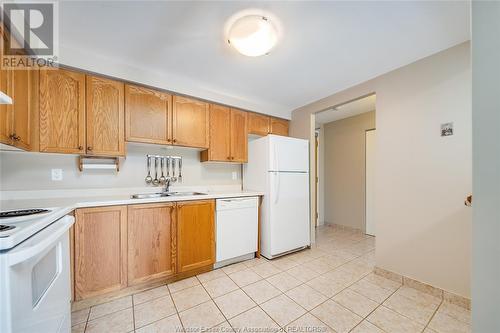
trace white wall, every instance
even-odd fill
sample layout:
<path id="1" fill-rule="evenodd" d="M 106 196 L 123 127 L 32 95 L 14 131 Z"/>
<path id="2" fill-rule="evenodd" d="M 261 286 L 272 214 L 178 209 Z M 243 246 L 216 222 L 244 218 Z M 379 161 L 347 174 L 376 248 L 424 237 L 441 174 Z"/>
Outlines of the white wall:
<path id="1" fill-rule="evenodd" d="M 173 155 L 183 156 L 183 186 L 231 185 L 241 185 L 241 165 L 221 164 L 213 164 L 199 163 L 199 152 L 193 149 L 185 148 L 164 148 L 156 145 L 140 146 L 127 144 L 127 159 L 121 159 L 121 167 L 118 173 L 107 171 L 87 170 L 81 173 L 77 167 L 77 155 L 18 152 L 0 152 L 0 190 L 43 190 L 66 189 L 126 188 L 147 186 L 144 181 L 146 174 L 146 154 Z M 51 181 L 51 171 L 54 167 L 63 170 L 63 181 Z M 237 180 L 232 179 L 232 172 L 237 172 Z"/>
<path id="2" fill-rule="evenodd" d="M 376 264 L 380 267 L 438 287 L 465 297 L 470 297 L 471 245 L 471 211 L 463 205 L 464 197 L 472 191 L 471 176 L 472 151 L 471 144 L 471 90 L 470 43 L 464 43 L 454 47 L 298 109 L 293 112 L 290 131 L 292 136 L 311 138 L 310 130 L 311 114 L 373 93 L 377 94 L 377 136 L 375 202 L 377 231 Z M 455 122 L 455 136 L 440 138 L 440 123 Z"/>
<path id="3" fill-rule="evenodd" d="M 472 4 L 472 63 L 473 149 L 474 181 L 473 198 L 473 248 L 472 297 L 472 320 L 473 332 L 500 332 L 500 307 L 498 303 L 500 296 L 500 148 L 500 37 L 500 2 L 494 1 L 487 2 L 475 0 Z"/>

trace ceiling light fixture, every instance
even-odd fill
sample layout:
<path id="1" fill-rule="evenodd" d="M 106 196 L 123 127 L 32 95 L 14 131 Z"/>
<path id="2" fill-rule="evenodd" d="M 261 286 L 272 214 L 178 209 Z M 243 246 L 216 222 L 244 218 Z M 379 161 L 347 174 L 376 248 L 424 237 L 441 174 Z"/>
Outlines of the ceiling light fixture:
<path id="1" fill-rule="evenodd" d="M 235 19 L 229 26 L 227 30 L 227 42 L 240 53 L 246 56 L 256 57 L 268 54 L 275 45 L 278 39 L 278 32 L 275 26 L 268 16 L 253 14 L 249 14 Z"/>

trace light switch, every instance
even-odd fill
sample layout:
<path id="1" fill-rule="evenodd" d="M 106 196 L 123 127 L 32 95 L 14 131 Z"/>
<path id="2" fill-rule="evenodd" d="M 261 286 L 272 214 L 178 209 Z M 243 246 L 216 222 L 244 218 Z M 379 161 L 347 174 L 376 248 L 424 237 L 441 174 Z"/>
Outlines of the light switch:
<path id="1" fill-rule="evenodd" d="M 233 171 L 232 174 L 232 180 L 237 180 L 238 176 L 238 175 L 236 171 Z"/>
<path id="2" fill-rule="evenodd" d="M 51 169 L 51 177 L 52 181 L 62 181 L 63 179 L 63 173 L 62 169 Z"/>

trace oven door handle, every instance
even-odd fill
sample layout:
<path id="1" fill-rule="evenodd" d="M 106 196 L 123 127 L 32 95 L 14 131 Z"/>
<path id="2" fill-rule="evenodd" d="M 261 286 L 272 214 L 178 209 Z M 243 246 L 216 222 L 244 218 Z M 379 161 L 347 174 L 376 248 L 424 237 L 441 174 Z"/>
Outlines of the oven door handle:
<path id="1" fill-rule="evenodd" d="M 8 253 L 8 262 L 9 266 L 13 266 L 30 259 L 38 255 L 44 251 L 52 246 L 62 235 L 68 231 L 70 227 L 74 224 L 74 218 L 70 216 L 66 216 L 53 223 L 57 223 L 57 228 L 55 229 L 49 228 L 53 225 L 51 225 L 39 233 L 47 233 L 45 238 L 39 242 L 31 246 L 22 247 L 22 244 L 20 250 L 15 249 L 12 253 Z"/>

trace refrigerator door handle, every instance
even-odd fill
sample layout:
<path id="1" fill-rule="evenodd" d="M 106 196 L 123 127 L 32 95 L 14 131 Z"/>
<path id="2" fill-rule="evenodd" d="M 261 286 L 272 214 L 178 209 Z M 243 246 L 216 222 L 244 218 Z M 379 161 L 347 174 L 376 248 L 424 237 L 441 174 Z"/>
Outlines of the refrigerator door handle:
<path id="1" fill-rule="evenodd" d="M 276 187 L 275 194 L 275 198 L 274 203 L 277 204 L 279 200 L 280 184 L 280 173 L 278 172 L 276 172 L 277 180 L 276 178 L 275 185 L 275 189 Z"/>
<path id="2" fill-rule="evenodd" d="M 273 166 L 274 170 L 279 171 L 278 163 L 277 152 L 277 148 L 275 144 L 273 147 L 273 154 L 274 164 Z"/>

